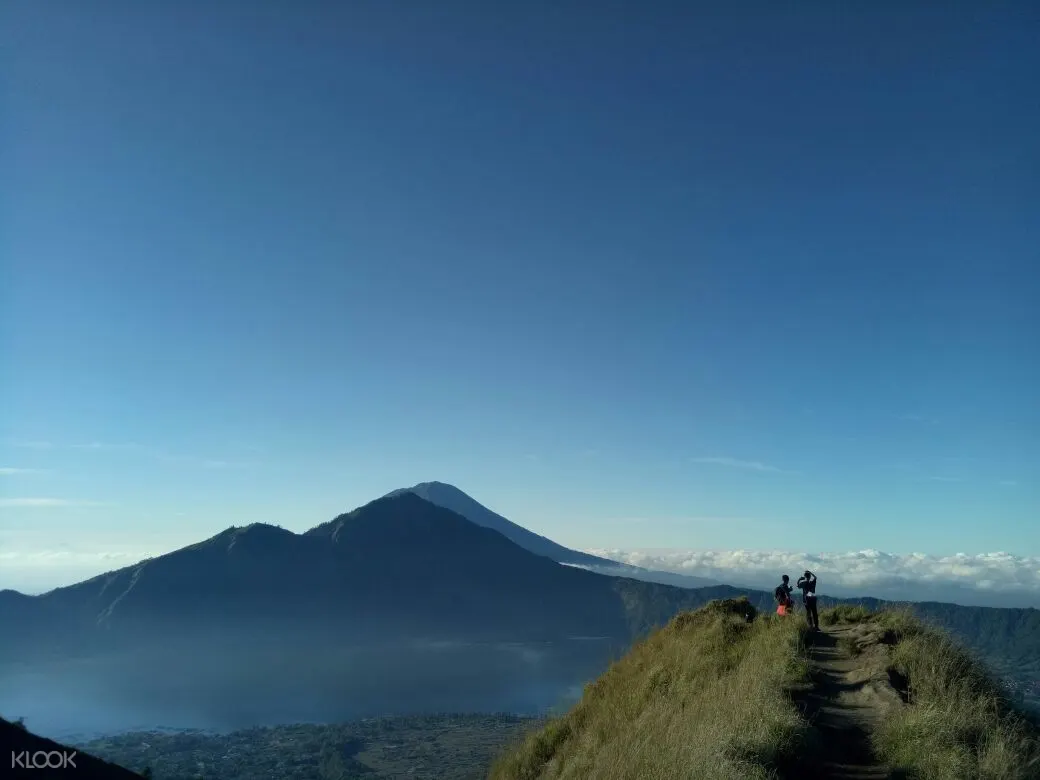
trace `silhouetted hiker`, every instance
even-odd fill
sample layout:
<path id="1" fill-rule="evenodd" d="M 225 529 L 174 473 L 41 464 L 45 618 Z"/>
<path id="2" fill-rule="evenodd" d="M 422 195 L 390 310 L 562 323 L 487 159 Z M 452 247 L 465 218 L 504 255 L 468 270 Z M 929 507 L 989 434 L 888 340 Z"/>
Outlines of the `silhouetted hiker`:
<path id="1" fill-rule="evenodd" d="M 782 583 L 775 589 L 774 594 L 775 599 L 778 605 L 777 610 L 777 615 L 785 615 L 790 614 L 794 605 L 791 595 L 793 589 L 789 584 L 789 575 L 782 575 Z"/>
<path id="2" fill-rule="evenodd" d="M 803 597 L 803 602 L 806 608 L 807 618 L 810 627 L 815 630 L 819 630 L 819 622 L 817 606 L 817 597 L 815 592 L 817 579 L 815 575 L 810 571 L 806 570 L 803 575 L 796 583 L 797 587 L 802 591 Z"/>

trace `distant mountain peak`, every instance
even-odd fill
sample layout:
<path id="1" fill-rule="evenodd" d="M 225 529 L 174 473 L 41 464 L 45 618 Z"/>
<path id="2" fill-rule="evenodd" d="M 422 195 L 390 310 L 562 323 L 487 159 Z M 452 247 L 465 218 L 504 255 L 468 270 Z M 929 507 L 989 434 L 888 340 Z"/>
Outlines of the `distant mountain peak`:
<path id="1" fill-rule="evenodd" d="M 432 481 L 422 482 L 408 489 L 413 492 L 418 489 L 423 488 L 434 488 L 449 489 L 463 494 L 463 491 L 451 483 L 434 480 Z"/>
<path id="2" fill-rule="evenodd" d="M 617 563 L 565 547 L 545 537 L 531 531 L 509 520 L 483 505 L 457 487 L 449 483 L 434 480 L 420 483 L 407 488 L 400 488 L 389 493 L 383 498 L 388 498 L 411 494 L 460 515 L 474 524 L 497 531 L 515 544 L 529 551 L 557 562 L 579 565 L 616 567 Z"/>
<path id="3" fill-rule="evenodd" d="M 472 500 L 464 491 L 450 483 L 434 480 L 418 483 L 410 487 L 396 489 L 386 494 L 383 498 L 390 498 L 408 494 L 414 494 L 426 499 L 429 494 L 453 495 Z"/>

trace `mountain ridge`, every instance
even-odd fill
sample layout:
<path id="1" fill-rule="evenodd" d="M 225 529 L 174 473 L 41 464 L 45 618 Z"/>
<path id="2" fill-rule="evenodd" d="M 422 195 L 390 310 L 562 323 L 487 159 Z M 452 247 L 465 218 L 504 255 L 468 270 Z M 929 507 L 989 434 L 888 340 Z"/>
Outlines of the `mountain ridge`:
<path id="1" fill-rule="evenodd" d="M 379 652 L 365 650 L 372 670 L 398 657 L 398 666 L 431 661 L 406 647 L 503 647 L 529 643 L 571 654 L 565 665 L 577 680 L 683 610 L 696 609 L 711 600 L 746 596 L 758 610 L 772 610 L 772 593 L 722 585 L 691 589 L 585 570 L 526 550 L 497 532 L 407 491 L 378 499 L 300 533 L 261 523 L 229 528 L 191 545 L 39 596 L 0 591 L 0 621 L 16 623 L 20 629 L 0 644 L 0 662 L 24 668 L 27 663 L 104 662 L 106 671 L 94 675 L 137 696 L 161 679 L 163 687 L 150 698 L 188 696 L 172 689 L 192 690 L 191 701 L 215 698 L 214 708 L 251 694 L 252 680 L 284 674 L 285 666 L 304 671 L 316 690 L 340 700 L 361 695 L 351 688 L 338 695 L 321 676 L 342 675 L 348 648 L 383 647 Z M 1040 677 L 1034 665 L 1040 646 L 1040 611 L 917 603 L 916 614 L 944 626 L 1025 685 Z M 499 648 L 500 661 L 476 652 L 465 663 L 487 665 L 479 689 L 508 680 L 515 668 Z M 565 649 L 574 637 L 598 637 L 601 645 L 577 652 Z M 820 596 L 821 608 L 840 603 L 884 606 L 878 599 L 835 600 Z M 447 678 L 448 671 L 430 670 L 408 690 Z M 269 695 L 299 698 L 306 683 Z"/>
<path id="2" fill-rule="evenodd" d="M 480 503 L 453 485 L 438 481 L 430 481 L 417 484 L 411 487 L 393 490 L 384 497 L 391 497 L 409 493 L 414 494 L 434 504 L 451 510 L 480 526 L 493 529 L 523 548 L 561 563 L 593 565 L 608 565 L 616 562 L 565 547 L 541 535 L 535 533 L 509 520 Z"/>
<path id="3" fill-rule="evenodd" d="M 413 493 L 430 502 L 454 511 L 474 523 L 498 531 L 519 546 L 563 564 L 582 567 L 595 572 L 612 576 L 621 576 L 685 588 L 719 585 L 719 581 L 710 578 L 646 569 L 566 547 L 513 522 L 485 506 L 452 484 L 436 481 L 430 481 L 391 491 L 387 496 Z"/>
<path id="4" fill-rule="evenodd" d="M 725 780 L 768 780 L 779 776 L 829 780 L 906 777 L 977 777 L 1032 780 L 1040 763 L 1040 723 L 1008 701 L 982 664 L 946 635 L 900 611 L 872 612 L 863 608 L 841 607 L 820 612 L 822 631 L 813 631 L 800 621 L 757 612 L 746 599 L 726 599 L 678 615 L 633 648 L 584 689 L 582 698 L 568 711 L 550 719 L 520 743 L 502 753 L 491 769 L 490 780 L 535 780 L 562 777 L 709 777 Z"/>
<path id="5" fill-rule="evenodd" d="M 586 569 L 580 564 L 561 565 L 510 540 L 500 532 L 419 496 L 413 489 L 400 489 L 300 533 L 263 523 L 229 527 L 200 542 L 33 597 L 10 589 L 0 592 L 0 613 L 18 621 L 24 641 L 38 633 L 39 623 L 64 618 L 77 630 L 112 626 L 144 591 L 152 590 L 161 605 L 170 588 L 205 605 L 214 588 L 234 589 L 235 582 L 249 577 L 258 594 L 241 594 L 235 613 L 251 608 L 261 613 L 279 604 L 287 614 L 299 611 L 279 595 L 278 571 L 291 571 L 297 587 L 319 591 L 334 584 L 344 585 L 342 566 L 364 566 L 350 547 L 377 547 L 364 555 L 385 555 L 387 565 L 400 564 L 405 556 L 411 565 L 427 570 L 420 587 L 427 592 L 438 583 L 426 560 L 434 553 L 456 561 L 455 573 L 463 573 L 460 555 L 474 574 L 501 583 L 502 565 L 487 565 L 476 559 L 478 547 L 483 555 L 516 561 L 519 554 L 527 578 L 573 583 L 583 582 L 583 576 L 608 578 L 611 592 L 624 592 L 626 623 L 644 631 L 666 619 L 675 611 L 710 599 L 746 593 L 759 608 L 769 608 L 772 596 L 764 590 L 717 585 L 692 589 L 663 584 L 619 570 L 609 573 Z M 955 634 L 991 657 L 1011 648 L 1010 662 L 1021 663 L 1040 643 L 1040 610 L 1029 608 L 967 607 L 939 602 L 919 602 L 913 608 L 922 617 L 947 626 Z M 877 608 L 894 602 L 868 597 L 835 599 L 821 598 L 821 604 L 855 603 Z M 194 572 L 225 567 L 224 575 L 214 574 L 203 588 Z M 397 592 L 385 576 L 377 572 L 368 586 L 370 592 L 380 583 Z M 433 482 L 421 485 L 447 488 L 483 510 L 482 506 L 452 486 Z M 451 538 L 468 540 L 469 550 L 452 549 Z M 478 587 L 472 576 L 460 578 L 456 591 L 466 582 Z M 1020 635 L 1029 639 L 1015 645 L 1007 639 Z M 654 616 L 646 619 L 632 618 L 632 612 Z M 179 574 L 169 568 L 183 560 Z M 138 612 L 156 608 L 155 601 Z M 648 600 L 660 606 L 647 609 Z"/>

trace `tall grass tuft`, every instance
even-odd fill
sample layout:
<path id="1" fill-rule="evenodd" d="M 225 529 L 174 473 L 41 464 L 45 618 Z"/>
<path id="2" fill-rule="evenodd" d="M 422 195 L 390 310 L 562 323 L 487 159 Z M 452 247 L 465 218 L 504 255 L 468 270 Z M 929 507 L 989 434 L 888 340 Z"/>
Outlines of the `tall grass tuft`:
<path id="1" fill-rule="evenodd" d="M 821 626 L 829 626 L 859 623 L 870 619 L 875 613 L 865 607 L 860 605 L 841 604 L 831 608 L 822 610 L 819 612 Z"/>
<path id="2" fill-rule="evenodd" d="M 1040 743 L 1035 726 L 1014 710 L 983 664 L 938 629 L 921 624 L 907 613 L 885 613 L 880 622 L 895 634 L 897 640 L 890 659 L 891 666 L 908 684 L 909 705 L 882 723 L 873 736 L 878 754 L 892 765 L 924 780 L 1035 780 L 1040 777 Z"/>

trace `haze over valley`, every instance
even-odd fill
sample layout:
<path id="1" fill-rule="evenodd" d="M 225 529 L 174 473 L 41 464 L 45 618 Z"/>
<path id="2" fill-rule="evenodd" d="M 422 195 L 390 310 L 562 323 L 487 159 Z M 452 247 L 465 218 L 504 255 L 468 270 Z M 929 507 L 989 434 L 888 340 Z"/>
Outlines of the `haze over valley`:
<path id="1" fill-rule="evenodd" d="M 424 483 L 392 493 L 299 534 L 262 523 L 230 528 L 196 544 L 38 596 L 0 591 L 0 618 L 20 628 L 0 648 L 0 703 L 30 720 L 40 734 L 83 737 L 158 726 L 224 731 L 293 722 L 340 722 L 367 717 L 449 712 L 501 712 L 535 716 L 574 702 L 584 686 L 645 633 L 680 610 L 699 607 L 712 599 L 747 593 L 760 609 L 770 609 L 771 592 L 720 585 L 681 587 L 660 583 L 661 574 L 575 552 L 517 526 L 447 483 Z M 944 625 L 1026 683 L 1037 670 L 1027 660 L 1040 638 L 1040 611 L 983 609 L 936 604 L 917 607 L 923 615 Z M 996 620 L 1005 628 L 996 642 L 988 630 Z"/>

